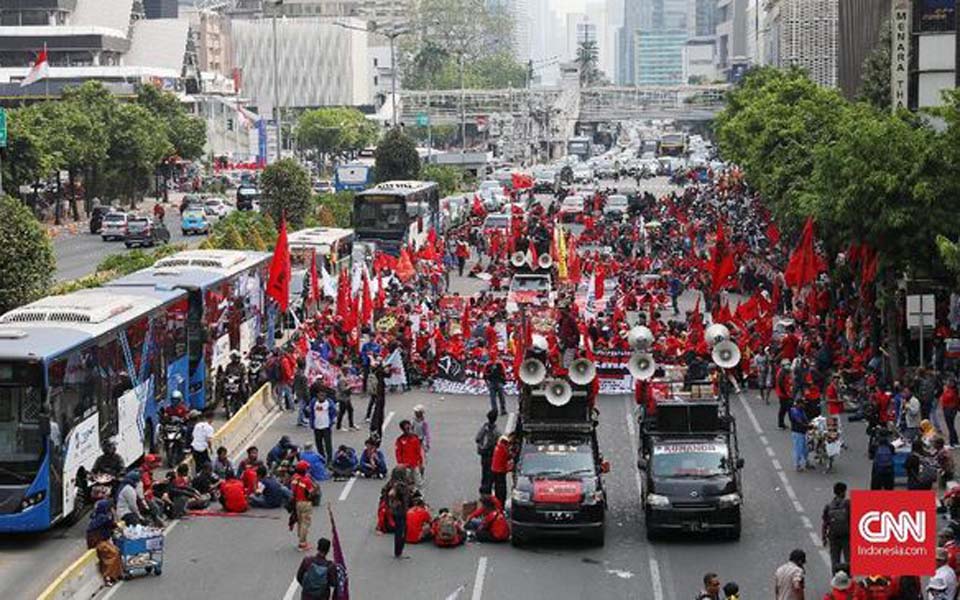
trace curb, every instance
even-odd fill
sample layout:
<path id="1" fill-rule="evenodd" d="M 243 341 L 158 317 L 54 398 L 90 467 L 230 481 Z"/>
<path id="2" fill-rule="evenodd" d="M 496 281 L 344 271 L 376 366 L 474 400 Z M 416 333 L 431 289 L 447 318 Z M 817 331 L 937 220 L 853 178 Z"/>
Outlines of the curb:
<path id="1" fill-rule="evenodd" d="M 243 448 L 248 441 L 264 431 L 270 415 L 280 412 L 274 400 L 271 383 L 266 383 L 249 397 L 246 403 L 225 423 L 218 428 L 213 437 L 214 448 L 218 445 L 226 446 L 231 454 Z M 36 600 L 83 600 L 95 597 L 104 586 L 99 570 L 99 562 L 95 548 L 86 551 L 41 592 Z M 188 456 L 184 462 L 192 464 L 192 456 Z"/>

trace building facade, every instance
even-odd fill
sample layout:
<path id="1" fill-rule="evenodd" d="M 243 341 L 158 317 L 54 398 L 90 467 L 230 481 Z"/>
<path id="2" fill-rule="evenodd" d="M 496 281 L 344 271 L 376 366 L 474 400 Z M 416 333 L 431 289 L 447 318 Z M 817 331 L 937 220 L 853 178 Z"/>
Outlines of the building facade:
<path id="1" fill-rule="evenodd" d="M 860 88 L 864 61 L 879 44 L 883 25 L 889 22 L 892 6 L 890 0 L 839 0 L 838 15 L 838 84 L 843 94 L 850 99 L 855 98 Z"/>
<path id="2" fill-rule="evenodd" d="M 666 29 L 661 31 L 649 30 L 639 30 L 635 36 L 635 45 L 636 85 L 643 86 L 668 86 L 684 84 L 683 54 L 688 38 L 687 29 Z"/>
<path id="3" fill-rule="evenodd" d="M 720 0 L 718 4 L 718 22 L 716 27 L 717 47 L 717 72 L 723 77 L 728 80 L 732 79 L 732 74 L 737 66 L 742 65 L 748 61 L 747 52 L 747 0 Z"/>
<path id="4" fill-rule="evenodd" d="M 767 6 L 766 25 L 768 32 L 766 53 L 767 63 L 782 68 L 796 66 L 806 71 L 814 82 L 827 87 L 836 87 L 838 80 L 838 20 L 839 0 L 770 0 Z"/>

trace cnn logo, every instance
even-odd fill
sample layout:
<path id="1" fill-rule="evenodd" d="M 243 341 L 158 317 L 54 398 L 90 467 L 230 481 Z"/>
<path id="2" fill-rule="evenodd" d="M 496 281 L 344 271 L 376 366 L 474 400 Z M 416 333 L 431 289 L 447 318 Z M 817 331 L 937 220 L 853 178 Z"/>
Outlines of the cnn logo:
<path id="1" fill-rule="evenodd" d="M 935 570 L 936 516 L 936 497 L 933 491 L 852 491 L 851 496 L 851 570 L 853 575 L 866 575 L 878 573 L 889 576 L 911 575 L 916 576 L 931 575 Z"/>
<path id="2" fill-rule="evenodd" d="M 919 543 L 926 542 L 926 514 L 921 511 L 910 513 L 903 510 L 897 514 L 887 511 L 869 511 L 862 516 L 858 523 L 858 532 L 864 540 L 874 543 L 886 543 L 892 540 L 903 543 L 910 538 Z"/>

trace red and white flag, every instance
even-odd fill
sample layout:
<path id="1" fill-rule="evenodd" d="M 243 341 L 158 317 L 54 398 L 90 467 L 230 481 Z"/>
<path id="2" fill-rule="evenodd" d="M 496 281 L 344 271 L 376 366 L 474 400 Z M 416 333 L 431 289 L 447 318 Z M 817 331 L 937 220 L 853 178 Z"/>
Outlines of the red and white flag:
<path id="1" fill-rule="evenodd" d="M 25 79 L 20 82 L 20 87 L 24 87 L 32 84 L 38 81 L 49 77 L 49 65 L 46 48 L 45 46 L 38 56 L 34 64 Z"/>

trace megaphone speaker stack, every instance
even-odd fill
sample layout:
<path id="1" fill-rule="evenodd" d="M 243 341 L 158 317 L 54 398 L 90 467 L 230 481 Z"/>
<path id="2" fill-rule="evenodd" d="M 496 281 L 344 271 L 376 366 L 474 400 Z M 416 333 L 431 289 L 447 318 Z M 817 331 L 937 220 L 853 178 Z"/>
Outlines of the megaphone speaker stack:
<path id="1" fill-rule="evenodd" d="M 546 384 L 545 397 L 548 403 L 554 406 L 559 407 L 566 405 L 572 397 L 572 389 L 570 385 L 567 381 L 559 379 L 555 379 L 550 381 Z"/>
<path id="2" fill-rule="evenodd" d="M 632 347 L 641 350 L 646 350 L 652 345 L 654 340 L 652 331 L 647 326 L 639 325 L 630 329 L 627 335 L 628 344 Z"/>
<path id="3" fill-rule="evenodd" d="M 741 359 L 741 353 L 736 344 L 728 340 L 716 344 L 713 349 L 711 355 L 713 362 L 722 368 L 731 368 L 737 365 Z"/>
<path id="4" fill-rule="evenodd" d="M 708 344 L 713 345 L 728 341 L 730 338 L 730 333 L 728 328 L 724 325 L 720 323 L 715 323 L 707 327 L 704 333 L 705 338 Z"/>
<path id="5" fill-rule="evenodd" d="M 572 362 L 569 368 L 569 378 L 574 384 L 581 385 L 587 385 L 595 379 L 596 375 L 596 368 L 593 362 L 585 358 L 581 358 Z"/>
<path id="6" fill-rule="evenodd" d="M 526 254 L 520 251 L 515 251 L 511 256 L 510 263 L 516 268 L 522 268 L 526 263 Z"/>
<path id="7" fill-rule="evenodd" d="M 552 268 L 553 264 L 553 260 L 549 254 L 543 254 L 538 257 L 537 263 L 540 269 L 546 270 Z"/>
<path id="8" fill-rule="evenodd" d="M 644 352 L 635 352 L 630 358 L 627 364 L 628 371 L 635 379 L 642 380 L 647 380 L 652 377 L 656 369 L 656 364 L 652 355 Z"/>
<path id="9" fill-rule="evenodd" d="M 546 377 L 546 367 L 541 361 L 534 358 L 528 358 L 521 363 L 519 377 L 522 382 L 528 385 L 533 386 L 538 385 L 544 381 Z"/>

